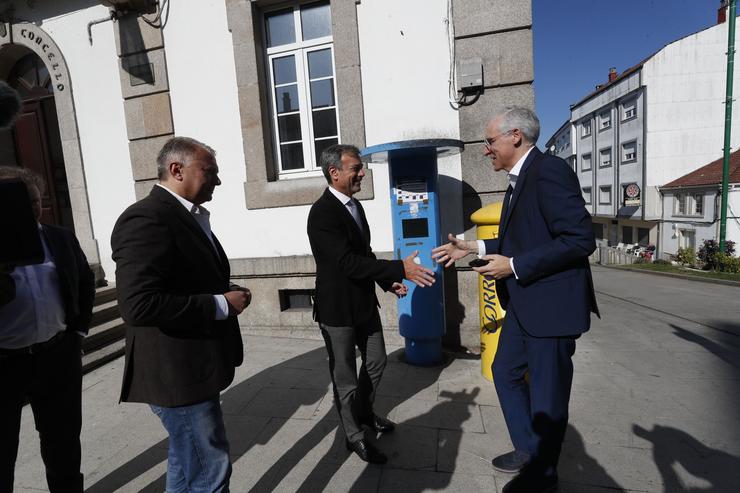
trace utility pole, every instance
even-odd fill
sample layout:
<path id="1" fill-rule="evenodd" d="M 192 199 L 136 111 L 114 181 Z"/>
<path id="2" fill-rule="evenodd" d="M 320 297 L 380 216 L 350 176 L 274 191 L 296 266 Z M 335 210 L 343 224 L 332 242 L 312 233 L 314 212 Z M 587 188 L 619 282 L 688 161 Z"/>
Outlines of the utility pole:
<path id="1" fill-rule="evenodd" d="M 736 0 L 730 0 L 728 24 L 727 72 L 726 93 L 725 125 L 723 167 L 722 182 L 722 192 L 719 248 L 723 254 L 726 250 L 726 230 L 728 203 L 729 168 L 730 156 L 733 93 L 734 68 Z"/>

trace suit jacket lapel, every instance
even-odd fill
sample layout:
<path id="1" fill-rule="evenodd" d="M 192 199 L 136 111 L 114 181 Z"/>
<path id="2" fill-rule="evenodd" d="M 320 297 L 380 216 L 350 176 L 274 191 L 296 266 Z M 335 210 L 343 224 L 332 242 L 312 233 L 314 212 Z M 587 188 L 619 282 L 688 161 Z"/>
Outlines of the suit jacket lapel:
<path id="1" fill-rule="evenodd" d="M 151 193 L 153 195 L 171 208 L 177 217 L 182 223 L 198 240 L 202 247 L 210 253 L 210 257 L 216 261 L 219 267 L 223 266 L 222 260 L 219 253 L 208 238 L 203 230 L 192 215 L 171 193 L 166 190 L 161 190 L 159 186 L 154 186 Z"/>
<path id="2" fill-rule="evenodd" d="M 504 230 L 505 230 L 508 217 L 509 206 L 512 193 L 513 193 L 513 189 L 511 185 L 509 185 L 505 193 L 500 220 L 499 231 L 499 239 L 502 235 Z"/>
<path id="3" fill-rule="evenodd" d="M 541 153 L 535 146 L 526 159 L 516 180 L 516 184 L 511 194 L 507 194 L 505 198 L 510 196 L 511 197 L 508 203 L 504 202 L 505 212 L 505 216 L 502 212 L 503 220 L 500 235 L 504 234 L 506 228 L 509 224 L 511 215 L 516 204 L 524 188 L 527 177 L 527 173 L 533 162 L 540 157 Z"/>
<path id="4" fill-rule="evenodd" d="M 369 245 L 370 241 L 370 234 L 369 225 L 363 208 L 359 201 L 355 200 L 356 205 L 357 205 L 361 220 L 363 228 L 363 236 L 365 240 Z"/>
<path id="5" fill-rule="evenodd" d="M 330 202 L 334 206 L 337 211 L 337 214 L 346 222 L 350 222 L 350 227 L 361 239 L 365 240 L 365 234 L 361 230 L 354 218 L 345 205 L 341 203 L 341 201 L 327 188 L 324 193 L 324 198 Z M 360 212 L 363 224 L 367 224 L 364 218 L 364 212 Z M 363 210 L 359 206 L 358 210 Z"/>
<path id="6" fill-rule="evenodd" d="M 212 236 L 219 258 L 221 262 L 222 269 L 227 276 L 230 276 L 230 267 L 227 256 L 222 246 L 215 235 L 212 231 Z"/>

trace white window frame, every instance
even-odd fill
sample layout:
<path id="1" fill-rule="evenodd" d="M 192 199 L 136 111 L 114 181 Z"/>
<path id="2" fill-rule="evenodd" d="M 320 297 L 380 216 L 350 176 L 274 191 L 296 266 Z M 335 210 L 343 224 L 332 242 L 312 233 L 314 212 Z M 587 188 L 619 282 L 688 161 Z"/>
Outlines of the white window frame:
<path id="1" fill-rule="evenodd" d="M 584 199 L 584 200 L 587 205 L 591 205 L 592 203 L 592 187 L 584 187 L 582 188 L 582 192 Z"/>
<path id="2" fill-rule="evenodd" d="M 603 111 L 599 116 L 599 131 L 603 131 L 608 130 L 611 126 L 611 110 Z"/>
<path id="3" fill-rule="evenodd" d="M 600 149 L 599 156 L 599 168 L 605 168 L 612 166 L 612 151 L 611 147 Z M 608 161 L 604 162 L 604 158 L 603 157 L 608 154 Z"/>
<path id="4" fill-rule="evenodd" d="M 695 216 L 703 216 L 703 206 L 704 194 L 699 193 L 692 194 L 693 201 L 693 205 L 692 209 Z"/>
<path id="5" fill-rule="evenodd" d="M 692 229 L 679 229 L 679 248 L 689 248 L 696 249 L 696 230 Z"/>
<path id="6" fill-rule="evenodd" d="M 629 163 L 637 161 L 637 141 L 632 141 L 621 144 L 622 156 L 622 163 Z M 629 146 L 634 146 L 633 152 L 629 153 L 627 151 Z"/>
<path id="7" fill-rule="evenodd" d="M 636 98 L 622 103 L 622 121 L 625 121 L 633 119 L 637 117 L 637 100 Z"/>
<path id="8" fill-rule="evenodd" d="M 687 199 L 687 194 L 682 193 L 678 193 L 674 195 L 674 216 L 685 216 L 686 214 L 687 202 L 686 197 Z"/>
<path id="9" fill-rule="evenodd" d="M 308 176 L 321 176 L 319 157 L 315 155 L 313 119 L 313 110 L 311 106 L 310 81 L 308 67 L 308 56 L 310 52 L 330 49 L 333 76 L 320 79 L 333 78 L 334 106 L 322 108 L 318 111 L 334 109 L 335 113 L 337 132 L 336 136 L 319 138 L 319 140 L 336 139 L 341 144 L 341 134 L 338 104 L 336 62 L 335 64 L 333 33 L 331 35 L 304 41 L 302 32 L 301 11 L 302 6 L 321 2 L 294 0 L 277 5 L 262 13 L 263 41 L 267 47 L 267 31 L 266 18 L 272 13 L 292 9 L 296 41 L 293 43 L 266 48 L 266 69 L 269 79 L 269 102 L 273 132 L 272 145 L 279 178 L 302 178 Z M 298 93 L 299 111 L 281 114 L 300 114 L 301 132 L 301 141 L 303 150 L 304 168 L 284 170 L 282 161 L 281 144 L 296 143 L 300 141 L 292 141 L 280 142 L 277 107 L 275 99 L 275 91 L 274 70 L 272 60 L 282 57 L 294 55 Z"/>
<path id="10" fill-rule="evenodd" d="M 692 193 L 685 192 L 681 193 L 674 194 L 674 216 L 689 216 L 694 217 L 699 216 L 703 216 L 703 204 L 704 194 L 700 193 Z"/>
<path id="11" fill-rule="evenodd" d="M 591 120 L 586 120 L 581 123 L 581 137 L 583 138 L 588 137 L 592 135 L 592 129 Z"/>
<path id="12" fill-rule="evenodd" d="M 609 186 L 600 186 L 599 189 L 599 204 L 602 205 L 611 205 L 612 201 L 612 189 L 611 185 L 607 185 Z M 603 200 L 602 198 L 604 193 L 608 194 L 607 199 L 608 200 Z"/>
<path id="13" fill-rule="evenodd" d="M 591 153 L 585 153 L 581 155 L 581 171 L 588 171 L 592 170 L 592 157 Z M 586 162 L 588 162 L 588 167 L 584 167 Z"/>

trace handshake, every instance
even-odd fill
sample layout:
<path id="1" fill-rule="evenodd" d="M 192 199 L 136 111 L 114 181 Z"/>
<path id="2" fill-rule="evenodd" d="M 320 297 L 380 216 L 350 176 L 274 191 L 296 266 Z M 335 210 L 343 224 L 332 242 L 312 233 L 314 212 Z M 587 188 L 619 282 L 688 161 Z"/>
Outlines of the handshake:
<path id="1" fill-rule="evenodd" d="M 444 263 L 446 267 L 450 267 L 458 260 L 472 253 L 478 253 L 478 242 L 474 240 L 467 241 L 461 240 L 450 234 L 448 234 L 449 243 L 437 247 L 432 250 L 432 258 L 438 263 Z M 496 279 L 503 279 L 514 274 L 511 259 L 505 256 L 495 254 L 493 255 L 486 255 L 479 259 L 475 259 L 469 263 L 473 270 L 484 276 Z"/>

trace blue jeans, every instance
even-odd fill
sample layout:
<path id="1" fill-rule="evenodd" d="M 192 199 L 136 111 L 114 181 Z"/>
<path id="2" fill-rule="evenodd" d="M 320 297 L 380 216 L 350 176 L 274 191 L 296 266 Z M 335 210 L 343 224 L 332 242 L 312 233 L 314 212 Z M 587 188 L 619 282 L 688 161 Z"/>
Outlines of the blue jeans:
<path id="1" fill-rule="evenodd" d="M 232 471 L 229 454 L 229 446 L 227 441 L 219 399 L 218 397 L 193 405 L 169 408 L 151 405 L 151 409 L 159 417 L 168 433 L 169 437 L 168 462 L 166 484 L 166 493 L 176 493 L 183 492 L 194 493 L 207 492 L 228 493 L 230 476 Z"/>

